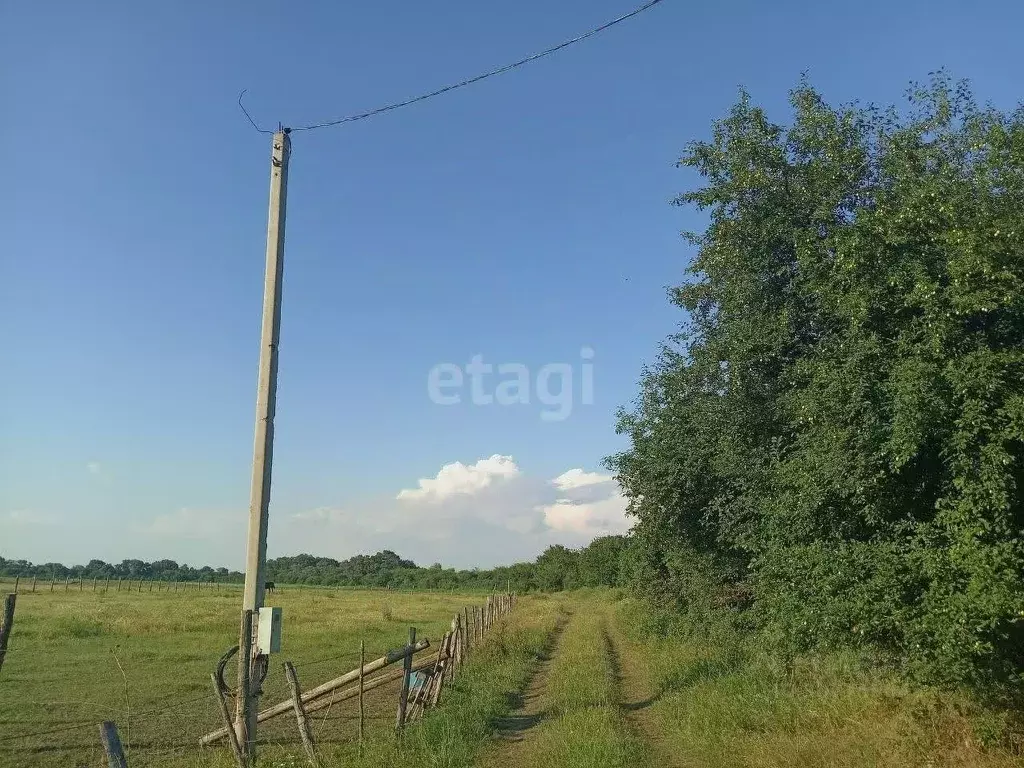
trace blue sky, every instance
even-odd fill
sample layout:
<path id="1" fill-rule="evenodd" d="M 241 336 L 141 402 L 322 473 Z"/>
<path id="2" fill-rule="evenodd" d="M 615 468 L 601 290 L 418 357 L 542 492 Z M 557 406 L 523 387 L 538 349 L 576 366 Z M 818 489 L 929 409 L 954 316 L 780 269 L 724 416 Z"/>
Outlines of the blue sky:
<path id="1" fill-rule="evenodd" d="M 704 3 L 665 0 L 658 7 L 591 40 L 508 74 L 371 120 L 295 136 L 290 179 L 280 379 L 270 553 L 309 551 L 340 557 L 387 546 L 419 561 L 482 565 L 532 556 L 551 541 L 573 544 L 625 525 L 614 486 L 595 473 L 603 456 L 623 447 L 613 430 L 615 408 L 631 400 L 641 368 L 680 319 L 664 298 L 692 255 L 678 231 L 701 225 L 699 215 L 668 203 L 695 180 L 673 166 L 688 141 L 704 137 L 744 86 L 779 120 L 787 120 L 786 95 L 804 70 L 830 101 L 897 101 L 910 81 L 940 67 L 971 80 L 980 98 L 1012 108 L 1021 94 L 1023 5 L 1014 2 Z M 0 258 L 0 307 L 5 373 L 0 390 L 0 555 L 41 561 L 172 557 L 182 561 L 240 566 L 249 485 L 268 182 L 269 138 L 254 132 L 235 107 L 240 88 L 259 121 L 297 124 L 340 116 L 418 94 L 522 57 L 631 10 L 631 1 L 377 3 L 271 2 L 77 3 L 3 3 L 0 13 L 0 132 L 7 183 L 0 190 L 5 239 Z M 442 362 L 521 363 L 534 373 L 547 363 L 569 363 L 579 376 L 581 348 L 593 349 L 594 398 L 560 421 L 544 421 L 541 405 L 436 405 L 427 396 L 428 371 Z"/>

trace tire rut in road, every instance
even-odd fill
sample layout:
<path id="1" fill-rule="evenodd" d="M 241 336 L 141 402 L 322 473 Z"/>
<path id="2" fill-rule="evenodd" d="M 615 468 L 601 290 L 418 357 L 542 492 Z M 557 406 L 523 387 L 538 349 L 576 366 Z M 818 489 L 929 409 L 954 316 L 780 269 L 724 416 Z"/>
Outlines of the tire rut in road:
<path id="1" fill-rule="evenodd" d="M 483 768 L 516 765 L 518 747 L 527 737 L 530 731 L 544 721 L 548 715 L 544 699 L 552 663 L 558 652 L 561 636 L 572 618 L 571 614 L 564 617 L 557 626 L 546 649 L 540 657 L 527 685 L 519 694 L 516 708 L 510 714 L 496 721 L 496 732 L 492 744 L 484 753 L 478 764 Z"/>
<path id="2" fill-rule="evenodd" d="M 649 708 L 661 697 L 650 678 L 648 666 L 623 635 L 612 610 L 604 627 L 604 639 L 615 678 L 618 695 L 618 705 L 628 726 L 651 747 L 652 764 L 661 768 L 674 768 L 681 767 L 674 754 L 666 747 L 656 718 Z"/>

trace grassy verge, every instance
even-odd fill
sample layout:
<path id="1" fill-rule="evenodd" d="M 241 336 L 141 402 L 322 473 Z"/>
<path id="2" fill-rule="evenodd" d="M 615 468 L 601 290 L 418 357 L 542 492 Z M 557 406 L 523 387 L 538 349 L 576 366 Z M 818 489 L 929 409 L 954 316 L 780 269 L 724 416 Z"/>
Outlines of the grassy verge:
<path id="1" fill-rule="evenodd" d="M 756 640 L 723 630 L 705 638 L 681 632 L 655 638 L 643 630 L 651 624 L 647 608 L 626 600 L 617 608 L 621 625 L 629 629 L 634 647 L 646 656 L 659 694 L 651 709 L 667 745 L 684 766 L 747 766 L 761 768 L 828 766 L 836 768 L 904 768 L 909 765 L 936 768 L 1007 768 L 1022 765 L 1009 745 L 984 747 L 977 735 L 978 730 L 997 736 L 1002 728 L 998 715 L 984 712 L 960 696 L 917 689 L 871 669 L 850 654 L 798 659 L 787 665 L 758 645 Z"/>
<path id="2" fill-rule="evenodd" d="M 538 727 L 524 742 L 520 764 L 534 768 L 633 768 L 650 763 L 646 745 L 628 728 L 618 707 L 618 692 L 605 629 L 607 610 L 596 600 L 588 600 L 578 606 L 575 619 L 569 624 L 561 641 L 558 655 L 554 658 L 546 689 L 546 705 L 551 718 Z"/>
<path id="3" fill-rule="evenodd" d="M 442 705 L 422 719 L 410 725 L 399 740 L 390 731 L 377 730 L 368 738 L 361 755 L 354 744 L 344 744 L 324 753 L 328 764 L 389 768 L 399 765 L 430 766 L 440 768 L 468 768 L 491 736 L 494 722 L 511 711 L 517 693 L 526 683 L 537 659 L 549 644 L 561 616 L 564 600 L 559 597 L 538 596 L 522 598 L 513 615 L 495 626 L 483 645 L 473 653 L 452 686 L 444 691 Z"/>

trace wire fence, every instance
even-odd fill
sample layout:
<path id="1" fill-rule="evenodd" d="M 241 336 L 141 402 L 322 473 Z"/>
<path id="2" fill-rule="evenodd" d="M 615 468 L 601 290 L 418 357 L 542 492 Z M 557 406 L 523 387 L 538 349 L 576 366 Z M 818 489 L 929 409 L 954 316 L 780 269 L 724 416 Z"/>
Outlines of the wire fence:
<path id="1" fill-rule="evenodd" d="M 126 641 L 130 633 L 118 643 L 107 635 L 92 637 L 89 618 L 63 614 L 48 627 L 28 615 L 7 652 L 10 656 L 0 676 L 0 766 L 106 765 L 97 730 L 104 721 L 116 722 L 126 758 L 132 768 L 205 765 L 201 757 L 227 753 L 225 742 L 202 748 L 201 738 L 224 727 L 218 697 L 209 678 L 221 653 L 211 646 L 189 648 L 188 638 L 160 649 Z M 357 699 L 343 696 L 340 686 L 317 701 L 318 707 L 308 715 L 317 743 L 329 745 L 355 742 L 361 732 L 360 721 L 374 729 L 395 727 L 397 695 L 406 682 L 403 674 L 382 667 L 376 674 L 383 683 L 366 692 L 361 719 Z M 294 655 L 294 665 L 305 691 L 359 668 L 359 649 L 323 654 L 326 643 L 316 643 Z M 301 752 L 302 741 L 290 708 L 287 715 L 261 722 L 258 732 L 259 745 Z M 291 692 L 279 668 L 284 656 L 273 656 L 271 671 L 262 688 L 261 707 L 291 700 Z M 432 675 L 441 661 L 457 656 L 452 633 L 448 631 L 415 657 L 421 662 L 436 654 Z M 365 650 L 365 663 L 395 654 L 395 646 L 376 643 Z M 60 664 L 52 664 L 55 647 L 66 644 L 78 646 L 72 653 L 62 652 Z M 459 630 L 467 645 L 477 638 L 476 629 L 466 625 Z M 483 622 L 487 609 L 473 609 L 474 622 Z M 61 691 L 56 695 L 32 696 L 35 691 Z M 470 613 L 463 608 L 452 625 Z M 431 625 L 436 629 L 447 625 L 436 620 Z M 228 671 L 234 672 L 236 662 L 233 658 Z"/>

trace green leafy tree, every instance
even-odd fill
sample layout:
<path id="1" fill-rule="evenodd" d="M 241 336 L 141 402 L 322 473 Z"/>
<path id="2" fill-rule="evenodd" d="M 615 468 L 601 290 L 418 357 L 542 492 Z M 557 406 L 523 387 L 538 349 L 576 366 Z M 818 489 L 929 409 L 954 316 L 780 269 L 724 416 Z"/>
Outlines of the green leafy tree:
<path id="1" fill-rule="evenodd" d="M 630 571 L 687 607 L 729 604 L 738 593 L 754 595 L 754 617 L 798 647 L 852 642 L 869 644 L 901 660 L 921 678 L 947 683 L 1019 684 L 1024 662 L 1024 240 L 1024 114 L 977 107 L 968 89 L 940 75 L 910 93 L 910 111 L 830 106 L 805 82 L 792 92 L 793 122 L 788 128 L 774 123 L 744 95 L 707 141 L 693 143 L 679 164 L 698 172 L 704 184 L 676 201 L 708 212 L 708 229 L 689 238 L 699 249 L 685 282 L 670 294 L 688 319 L 644 376 L 638 405 L 619 419 L 632 447 L 610 459 L 639 522 Z"/>

